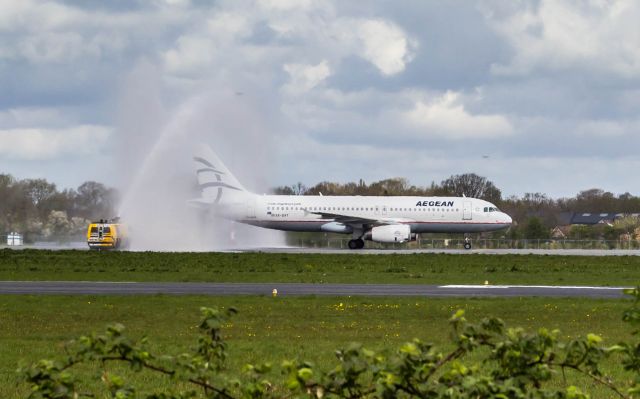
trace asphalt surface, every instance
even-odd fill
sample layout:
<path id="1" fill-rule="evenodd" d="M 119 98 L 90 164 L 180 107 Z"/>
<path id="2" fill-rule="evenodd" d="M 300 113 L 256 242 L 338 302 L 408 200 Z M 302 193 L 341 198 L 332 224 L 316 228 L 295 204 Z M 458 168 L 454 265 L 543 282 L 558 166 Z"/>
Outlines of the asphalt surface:
<path id="1" fill-rule="evenodd" d="M 434 253 L 457 254 L 514 255 L 548 255 L 571 256 L 640 256 L 640 250 L 634 249 L 615 249 L 611 250 L 601 249 L 483 249 L 479 248 L 470 250 L 441 248 L 435 249 L 414 249 L 410 248 L 388 249 L 372 249 L 366 248 L 358 250 L 354 250 L 335 248 L 317 248 L 286 246 L 279 247 L 248 247 L 212 249 L 211 252 L 223 252 L 240 253 L 244 252 L 257 253 L 315 254 L 361 254 L 370 255 L 411 254 Z M 18 247 L 8 247 L 0 244 L 0 248 L 9 248 L 17 250 L 26 249 L 67 250 L 73 249 L 80 250 L 89 250 L 85 242 L 74 242 L 61 244 L 55 243 L 42 242 Z M 166 252 L 182 251 L 178 248 L 166 248 Z"/>
<path id="2" fill-rule="evenodd" d="M 253 252 L 297 254 L 297 253 L 328 254 L 364 254 L 368 255 L 373 254 L 379 255 L 400 254 L 419 254 L 423 253 L 464 254 L 507 255 L 548 255 L 571 256 L 640 256 L 640 250 L 610 250 L 588 249 L 474 249 L 470 250 L 458 249 L 412 249 L 408 248 L 396 249 L 368 249 L 366 248 L 358 250 L 323 248 L 281 247 L 276 247 L 272 248 L 267 247 L 263 248 L 249 248 L 228 250 L 223 252 Z"/>
<path id="3" fill-rule="evenodd" d="M 178 295 L 272 295 L 275 288 L 280 296 L 318 295 L 327 296 L 411 296 L 434 297 L 578 297 L 601 298 L 623 298 L 623 287 L 582 287 L 560 286 L 515 286 L 475 285 L 442 285 L 362 284 L 313 284 L 291 283 L 145 283 L 123 282 L 21 281 L 0 281 L 0 294 L 57 295 L 136 295 L 155 294 Z"/>

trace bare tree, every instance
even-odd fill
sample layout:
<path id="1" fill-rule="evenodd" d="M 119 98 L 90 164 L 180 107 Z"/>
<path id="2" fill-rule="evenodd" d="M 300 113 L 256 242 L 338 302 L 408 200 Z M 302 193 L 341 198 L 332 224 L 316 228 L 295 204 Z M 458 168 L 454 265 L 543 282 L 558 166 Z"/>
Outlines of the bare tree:
<path id="1" fill-rule="evenodd" d="M 57 192 L 55 184 L 47 182 L 45 179 L 27 179 L 22 181 L 23 188 L 26 195 L 36 207 L 44 201 L 52 196 Z"/>
<path id="2" fill-rule="evenodd" d="M 78 187 L 76 201 L 79 216 L 89 219 L 104 218 L 115 216 L 115 206 L 117 199 L 117 194 L 116 190 L 108 188 L 100 183 L 92 181 L 88 181 Z"/>
<path id="3" fill-rule="evenodd" d="M 460 175 L 454 175 L 445 180 L 441 184 L 442 195 L 464 196 L 483 199 L 496 204 L 501 201 L 501 191 L 490 181 L 486 178 L 473 173 L 468 173 Z"/>

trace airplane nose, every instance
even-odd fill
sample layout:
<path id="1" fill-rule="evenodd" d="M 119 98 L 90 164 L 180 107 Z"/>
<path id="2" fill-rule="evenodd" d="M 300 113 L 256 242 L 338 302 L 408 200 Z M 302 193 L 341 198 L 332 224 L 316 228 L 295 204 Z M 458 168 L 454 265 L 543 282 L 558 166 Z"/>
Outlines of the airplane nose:
<path id="1" fill-rule="evenodd" d="M 505 214 L 504 215 L 504 221 L 505 219 L 504 223 L 510 225 L 511 225 L 513 221 L 512 222 L 512 218 L 509 215 Z"/>

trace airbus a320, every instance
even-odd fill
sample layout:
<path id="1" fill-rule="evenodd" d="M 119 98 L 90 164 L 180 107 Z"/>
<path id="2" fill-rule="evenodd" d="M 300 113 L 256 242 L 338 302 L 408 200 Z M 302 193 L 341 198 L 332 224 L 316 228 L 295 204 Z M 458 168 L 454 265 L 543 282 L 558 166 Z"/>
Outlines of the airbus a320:
<path id="1" fill-rule="evenodd" d="M 194 158 L 197 179 L 201 192 L 201 197 L 190 201 L 192 205 L 204 208 L 215 207 L 216 213 L 234 221 L 270 229 L 304 232 L 326 232 L 348 234 L 352 237 L 348 244 L 350 250 L 363 248 L 366 240 L 383 243 L 403 243 L 415 240 L 419 233 L 465 233 L 464 247 L 471 250 L 471 242 L 465 234 L 494 231 L 507 228 L 513 223 L 511 217 L 497 208 L 494 204 L 480 199 L 464 197 L 369 196 L 276 195 L 259 195 L 246 190 L 208 146 L 203 146 Z"/>

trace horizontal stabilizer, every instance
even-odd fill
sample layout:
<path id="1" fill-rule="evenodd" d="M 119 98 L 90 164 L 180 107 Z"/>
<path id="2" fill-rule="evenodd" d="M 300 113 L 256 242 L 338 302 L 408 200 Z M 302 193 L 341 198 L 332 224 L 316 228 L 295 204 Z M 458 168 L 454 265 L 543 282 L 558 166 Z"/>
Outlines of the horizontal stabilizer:
<path id="1" fill-rule="evenodd" d="M 215 198 L 201 197 L 202 198 L 192 199 L 187 201 L 188 205 L 194 208 L 201 209 L 207 209 L 212 206 L 215 202 Z"/>

